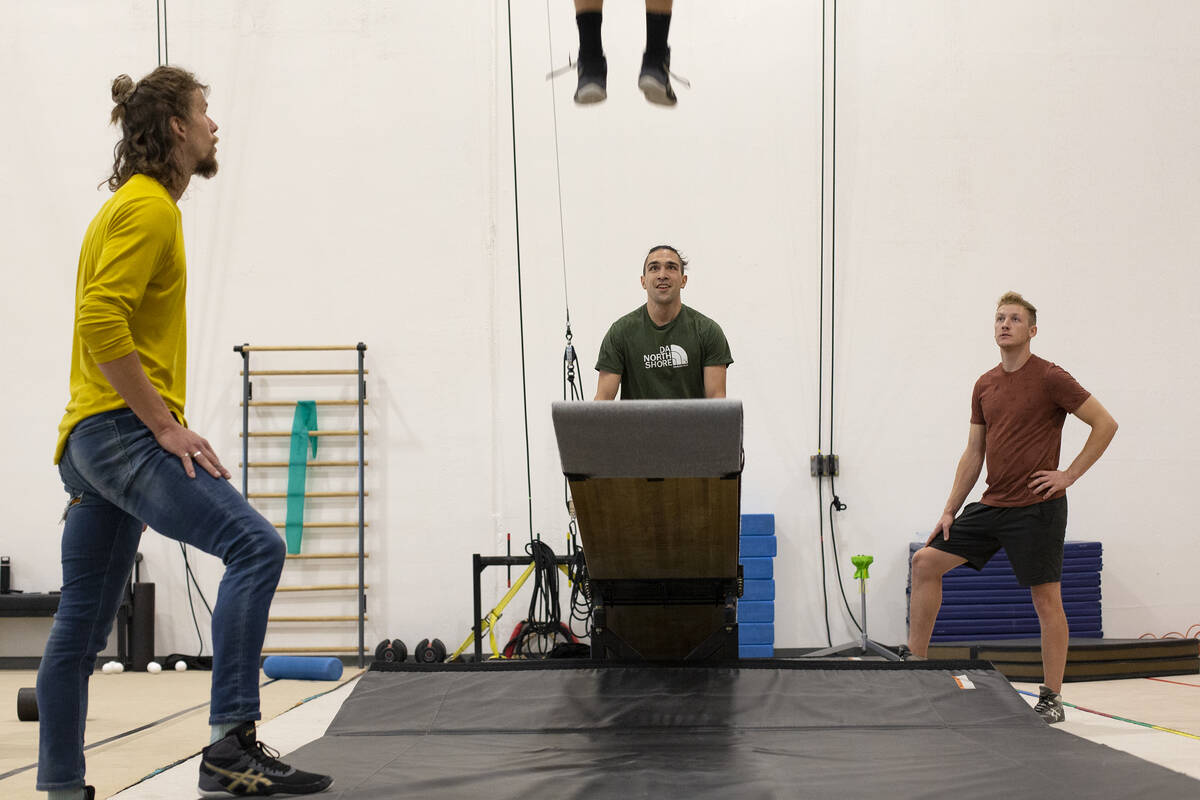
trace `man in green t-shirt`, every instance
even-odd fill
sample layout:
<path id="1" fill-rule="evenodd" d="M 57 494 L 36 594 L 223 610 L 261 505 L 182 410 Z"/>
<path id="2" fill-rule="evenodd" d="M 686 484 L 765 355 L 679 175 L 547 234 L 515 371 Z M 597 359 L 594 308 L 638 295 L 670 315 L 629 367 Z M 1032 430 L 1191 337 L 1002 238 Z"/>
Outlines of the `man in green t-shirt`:
<path id="1" fill-rule="evenodd" d="M 671 245 L 657 245 L 649 251 L 644 262 L 641 283 L 647 294 L 647 303 L 614 322 L 603 339 L 596 365 L 599 374 L 596 400 L 616 399 L 619 388 L 621 399 L 661 399 L 724 398 L 726 394 L 726 370 L 733 361 L 725 335 L 717 323 L 697 311 L 682 304 L 680 294 L 687 282 L 685 271 L 688 262 Z"/>

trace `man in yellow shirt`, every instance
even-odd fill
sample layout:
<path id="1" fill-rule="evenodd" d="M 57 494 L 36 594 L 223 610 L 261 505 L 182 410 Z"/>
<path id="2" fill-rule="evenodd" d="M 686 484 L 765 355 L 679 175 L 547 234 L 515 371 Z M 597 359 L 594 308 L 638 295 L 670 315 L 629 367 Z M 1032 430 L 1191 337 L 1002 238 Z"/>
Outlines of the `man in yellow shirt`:
<path id="1" fill-rule="evenodd" d="M 49 792 L 49 800 L 91 799 L 95 792 L 84 784 L 83 736 L 89 678 L 110 631 L 145 526 L 221 558 L 226 567 L 212 616 L 213 674 L 210 716 L 213 737 L 200 765 L 199 792 L 206 797 L 314 793 L 327 789 L 332 778 L 297 770 L 277 760 L 256 740 L 254 721 L 259 719 L 259 665 L 269 606 L 286 556 L 283 540 L 228 482 L 229 474 L 208 442 L 184 423 L 186 376 L 186 267 L 179 201 L 194 174 L 207 178 L 216 174 L 216 125 L 207 114 L 207 87 L 179 67 L 159 67 L 137 83 L 124 74 L 112 83 L 112 122 L 122 125 L 109 187 L 114 193 L 86 230 L 78 267 L 69 400 L 54 455 L 69 498 L 62 541 L 63 590 L 39 672 L 36 690 L 41 723 L 37 789 Z"/>

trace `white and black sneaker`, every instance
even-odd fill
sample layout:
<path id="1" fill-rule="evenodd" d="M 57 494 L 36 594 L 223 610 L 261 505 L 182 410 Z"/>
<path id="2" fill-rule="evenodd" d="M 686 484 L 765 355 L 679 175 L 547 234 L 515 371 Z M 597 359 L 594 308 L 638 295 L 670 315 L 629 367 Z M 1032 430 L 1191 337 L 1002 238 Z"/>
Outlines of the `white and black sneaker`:
<path id="1" fill-rule="evenodd" d="M 1060 694 L 1041 684 L 1039 691 L 1039 698 L 1034 710 L 1049 724 L 1055 724 L 1065 720 L 1065 712 Z"/>
<path id="2" fill-rule="evenodd" d="M 659 105 L 670 106 L 676 105 L 677 99 L 670 80 L 673 76 L 684 85 L 690 87 L 690 82 L 670 71 L 670 48 L 664 53 L 644 52 L 638 83 L 639 88 L 649 102 Z"/>
<path id="3" fill-rule="evenodd" d="M 334 782 L 330 776 L 300 771 L 278 760 L 279 753 L 257 741 L 254 721 L 243 724 L 218 741 L 203 749 L 199 773 L 199 793 L 202 798 L 224 798 L 254 796 L 280 796 L 312 794 L 324 791 Z"/>
<path id="4" fill-rule="evenodd" d="M 583 105 L 598 103 L 606 99 L 607 62 L 605 56 L 585 57 L 581 55 L 576 65 L 578 78 L 577 89 L 573 98 L 575 103 Z"/>

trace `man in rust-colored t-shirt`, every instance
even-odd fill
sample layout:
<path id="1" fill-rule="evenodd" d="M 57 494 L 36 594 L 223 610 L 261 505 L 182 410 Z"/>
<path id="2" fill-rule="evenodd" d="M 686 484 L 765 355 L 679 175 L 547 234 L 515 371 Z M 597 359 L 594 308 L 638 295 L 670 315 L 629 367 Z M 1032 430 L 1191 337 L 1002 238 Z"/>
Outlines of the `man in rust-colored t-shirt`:
<path id="1" fill-rule="evenodd" d="M 1058 467 L 1062 431 L 1067 414 L 1076 412 L 1091 395 L 1066 370 L 1031 353 L 1024 365 L 1012 372 L 1006 372 L 1003 365 L 998 365 L 977 379 L 972 395 L 971 425 L 984 425 L 987 474 L 985 491 L 980 503 L 995 507 L 1024 507 L 1066 496 L 1062 489 L 1047 497 L 1036 495 L 1029 486 L 1029 477 L 1040 470 L 1054 470 Z"/>
<path id="2" fill-rule="evenodd" d="M 941 580 L 945 572 L 966 562 L 978 571 L 1003 546 L 1020 585 L 1030 587 L 1041 630 L 1044 681 L 1036 710 L 1049 723 L 1062 721 L 1064 714 L 1060 694 L 1069 634 L 1061 597 L 1061 577 L 1067 510 L 1065 491 L 1101 456 L 1117 430 L 1116 422 L 1103 406 L 1064 369 L 1031 353 L 1030 341 L 1036 333 L 1036 308 L 1013 291 L 1001 296 L 995 318 L 995 339 L 1001 351 L 1002 363 L 980 377 L 974 386 L 968 443 L 957 469 L 950 497 L 924 548 L 913 554 L 909 641 L 901 656 L 923 659 L 941 603 Z M 1067 414 L 1073 414 L 1092 428 L 1080 453 L 1065 470 L 1059 470 L 1061 433 Z M 958 518 L 954 516 L 977 481 L 986 459 L 987 487 L 980 502 L 968 504 Z"/>

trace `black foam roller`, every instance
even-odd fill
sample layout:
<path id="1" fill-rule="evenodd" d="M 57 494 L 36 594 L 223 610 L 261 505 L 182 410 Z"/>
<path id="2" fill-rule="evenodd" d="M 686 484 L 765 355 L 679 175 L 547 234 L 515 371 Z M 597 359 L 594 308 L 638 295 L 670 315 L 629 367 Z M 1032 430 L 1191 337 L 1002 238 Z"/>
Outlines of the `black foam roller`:
<path id="1" fill-rule="evenodd" d="M 39 717 L 38 712 L 38 707 L 35 688 L 29 687 L 25 688 L 19 688 L 17 698 L 17 716 L 19 721 L 38 721 Z"/>
<path id="2" fill-rule="evenodd" d="M 145 671 L 149 662 L 154 660 L 155 638 L 154 624 L 155 608 L 155 583 L 138 582 L 133 585 L 132 618 L 130 637 L 130 652 L 131 668 L 136 671 Z"/>

